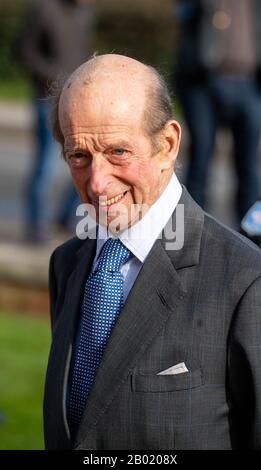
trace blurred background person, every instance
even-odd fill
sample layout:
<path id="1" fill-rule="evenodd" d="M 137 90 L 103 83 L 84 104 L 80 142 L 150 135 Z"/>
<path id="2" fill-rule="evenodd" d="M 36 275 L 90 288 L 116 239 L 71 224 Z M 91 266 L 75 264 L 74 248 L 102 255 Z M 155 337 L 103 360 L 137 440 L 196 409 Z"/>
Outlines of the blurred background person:
<path id="1" fill-rule="evenodd" d="M 183 110 L 190 136 L 190 150 L 186 184 L 189 191 L 196 201 L 204 208 L 206 207 L 206 189 L 209 165 L 214 148 L 216 132 L 219 125 L 228 126 L 232 132 L 234 148 L 234 160 L 238 182 L 236 199 L 237 219 L 238 225 L 247 211 L 256 201 L 260 194 L 258 171 L 258 151 L 260 134 L 261 96 L 260 90 L 261 82 L 261 1 L 252 0 L 175 0 L 174 5 L 175 19 L 179 25 L 180 29 L 176 61 L 175 85 Z"/>
<path id="2" fill-rule="evenodd" d="M 36 242 L 44 242 L 51 238 L 50 227 L 50 222 L 52 215 L 61 227 L 70 230 L 70 225 L 75 215 L 75 210 L 79 200 L 75 189 L 71 184 L 64 196 L 59 214 L 53 215 L 50 210 L 52 206 L 48 199 L 51 188 L 57 175 L 59 161 L 58 156 L 60 151 L 52 136 L 49 126 L 50 103 L 47 98 L 50 85 L 57 77 L 67 75 L 85 60 L 90 55 L 95 23 L 95 0 L 37 0 L 29 13 L 23 32 L 19 41 L 19 48 L 20 56 L 30 73 L 35 90 L 36 148 L 33 167 L 28 183 L 27 196 L 27 225 L 26 234 L 29 241 Z"/>

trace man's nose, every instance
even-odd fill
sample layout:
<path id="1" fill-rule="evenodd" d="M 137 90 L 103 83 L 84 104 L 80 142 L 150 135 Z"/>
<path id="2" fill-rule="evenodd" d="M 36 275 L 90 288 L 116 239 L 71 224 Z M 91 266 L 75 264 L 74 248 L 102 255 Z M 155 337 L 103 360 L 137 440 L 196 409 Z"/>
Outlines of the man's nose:
<path id="1" fill-rule="evenodd" d="M 93 159 L 90 170 L 90 188 L 93 194 L 100 195 L 104 194 L 106 190 L 106 185 L 107 187 L 108 183 L 110 172 L 110 166 L 108 162 L 107 163 L 105 159 L 96 159 L 98 160 Z"/>

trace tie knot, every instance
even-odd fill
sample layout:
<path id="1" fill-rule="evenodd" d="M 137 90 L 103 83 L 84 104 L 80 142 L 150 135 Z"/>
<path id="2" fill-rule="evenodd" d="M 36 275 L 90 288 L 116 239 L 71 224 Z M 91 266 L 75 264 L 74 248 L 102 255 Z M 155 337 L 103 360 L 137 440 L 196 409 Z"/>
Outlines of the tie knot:
<path id="1" fill-rule="evenodd" d="M 129 258 L 131 254 L 129 250 L 125 247 L 119 239 L 115 239 L 110 238 L 106 242 L 103 247 L 98 263 L 97 270 L 108 271 L 119 271 L 122 264 L 124 264 Z"/>

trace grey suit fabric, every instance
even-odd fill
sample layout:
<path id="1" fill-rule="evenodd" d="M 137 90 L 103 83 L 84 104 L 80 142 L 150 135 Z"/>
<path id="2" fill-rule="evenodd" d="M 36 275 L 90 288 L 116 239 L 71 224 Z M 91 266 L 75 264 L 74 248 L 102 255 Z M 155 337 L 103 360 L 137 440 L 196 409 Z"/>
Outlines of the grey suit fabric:
<path id="1" fill-rule="evenodd" d="M 45 444 L 47 449 L 209 449 L 261 449 L 261 251 L 247 240 L 219 223 L 209 215 L 203 212 L 184 188 L 180 202 L 184 204 L 185 218 L 185 237 L 183 249 L 176 251 L 167 250 L 164 238 L 157 240 L 147 258 L 130 293 L 110 338 L 87 403 L 84 415 L 75 440 L 71 438 L 66 417 L 66 391 L 73 341 L 77 326 L 84 287 L 95 254 L 96 240 L 72 239 L 56 249 L 51 258 L 50 275 L 52 342 L 45 387 L 44 412 Z M 189 371 L 183 374 L 164 376 L 156 373 L 184 361 Z"/>

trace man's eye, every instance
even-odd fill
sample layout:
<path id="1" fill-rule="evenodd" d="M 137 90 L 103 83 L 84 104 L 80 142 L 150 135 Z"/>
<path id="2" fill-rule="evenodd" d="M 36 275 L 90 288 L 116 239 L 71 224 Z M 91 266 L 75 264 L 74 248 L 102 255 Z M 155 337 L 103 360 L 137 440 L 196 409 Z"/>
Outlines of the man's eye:
<path id="1" fill-rule="evenodd" d="M 73 155 L 77 158 L 82 158 L 86 156 L 86 155 L 80 152 L 78 152 Z"/>
<path id="2" fill-rule="evenodd" d="M 75 152 L 77 153 L 69 154 L 66 156 L 67 161 L 79 160 L 85 157 L 86 155 L 80 152 Z"/>
<path id="3" fill-rule="evenodd" d="M 68 164 L 72 167 L 82 167 L 86 165 L 86 162 L 88 165 L 89 160 L 87 155 L 81 152 L 75 152 L 77 153 L 67 154 L 66 156 L 66 160 Z"/>
<path id="4" fill-rule="evenodd" d="M 113 149 L 112 153 L 113 153 L 118 156 L 122 156 L 125 152 L 125 150 L 121 148 L 116 148 L 114 149 Z"/>

